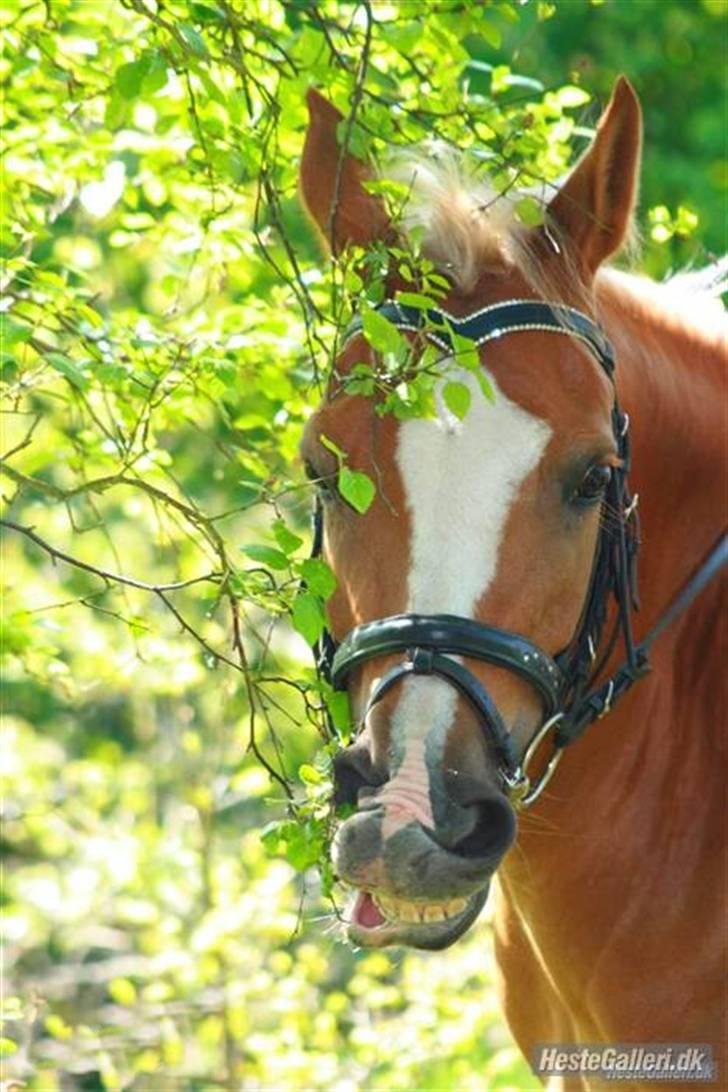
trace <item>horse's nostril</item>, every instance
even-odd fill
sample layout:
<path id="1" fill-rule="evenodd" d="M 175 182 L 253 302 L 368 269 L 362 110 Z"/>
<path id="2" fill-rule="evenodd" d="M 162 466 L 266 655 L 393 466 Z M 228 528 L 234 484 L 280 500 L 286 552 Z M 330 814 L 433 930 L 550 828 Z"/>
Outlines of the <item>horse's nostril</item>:
<path id="1" fill-rule="evenodd" d="M 361 793 L 372 792 L 384 783 L 386 777 L 376 770 L 367 747 L 355 744 L 338 754 L 334 760 L 335 803 L 357 805 Z"/>
<path id="2" fill-rule="evenodd" d="M 505 798 L 495 798 L 481 801 L 472 806 L 475 817 L 474 824 L 470 832 L 452 847 L 452 852 L 461 857 L 469 859 L 478 859 L 492 861 L 494 865 L 501 859 L 514 840 L 516 831 L 516 818 L 512 807 Z"/>

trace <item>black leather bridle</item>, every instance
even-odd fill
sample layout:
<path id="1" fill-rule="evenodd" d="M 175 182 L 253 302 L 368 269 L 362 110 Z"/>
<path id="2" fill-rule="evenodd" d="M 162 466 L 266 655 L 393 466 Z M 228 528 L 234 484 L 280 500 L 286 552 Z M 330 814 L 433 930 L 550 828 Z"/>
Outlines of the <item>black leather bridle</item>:
<path id="1" fill-rule="evenodd" d="M 353 670 L 372 658 L 401 652 L 405 657 L 385 673 L 374 686 L 364 715 L 400 680 L 411 675 L 438 675 L 457 688 L 473 705 L 499 757 L 502 781 L 513 802 L 522 807 L 531 804 L 547 785 L 566 746 L 577 740 L 592 723 L 607 714 L 616 702 L 649 668 L 649 652 L 656 638 L 685 609 L 728 560 L 728 540 L 725 535 L 645 639 L 635 645 L 631 616 L 639 607 L 636 564 L 640 541 L 637 496 L 631 494 L 627 480 L 630 468 L 629 418 L 619 407 L 615 389 L 611 416 L 619 463 L 613 470 L 603 503 L 609 507 L 610 519 L 601 523 L 588 593 L 576 632 L 568 648 L 552 658 L 526 637 L 467 618 L 449 615 L 401 614 L 358 625 L 338 645 L 326 631 L 316 647 L 317 669 L 335 689 L 344 689 Z M 614 385 L 615 355 L 602 329 L 591 318 L 572 308 L 553 303 L 514 300 L 489 306 L 461 318 L 440 310 L 425 311 L 387 300 L 376 309 L 398 329 L 421 333 L 447 353 L 454 353 L 452 332 L 480 345 L 517 331 L 539 330 L 575 337 L 589 349 Z M 510 670 L 532 685 L 543 702 L 544 719 L 522 757 L 491 696 L 474 674 L 452 656 L 470 657 Z M 539 777 L 532 784 L 528 771 L 533 755 L 553 730 L 553 752 Z M 606 681 L 597 682 L 621 635 L 625 661 Z M 321 552 L 323 541 L 323 511 L 319 498 L 314 508 L 314 556 Z M 611 633 L 604 634 L 610 600 L 617 605 Z M 346 334 L 345 342 L 362 332 L 361 319 L 355 317 Z"/>

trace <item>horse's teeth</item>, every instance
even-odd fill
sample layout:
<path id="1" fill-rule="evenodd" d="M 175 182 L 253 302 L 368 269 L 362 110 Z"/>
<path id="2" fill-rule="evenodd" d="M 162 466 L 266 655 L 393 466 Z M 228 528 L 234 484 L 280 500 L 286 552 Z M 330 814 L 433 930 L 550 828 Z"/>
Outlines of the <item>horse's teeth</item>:
<path id="1" fill-rule="evenodd" d="M 370 894 L 379 910 L 389 922 L 420 923 L 435 923 L 443 921 L 464 911 L 468 901 L 464 898 L 456 898 L 446 903 L 432 904 L 428 905 L 379 895 L 372 892 Z"/>
<path id="2" fill-rule="evenodd" d="M 377 896 L 374 899 L 375 903 L 385 917 L 389 919 L 392 919 L 396 917 L 396 908 L 394 902 L 387 898 Z"/>
<path id="3" fill-rule="evenodd" d="M 446 910 L 441 906 L 428 906 L 424 908 L 423 915 L 423 920 L 426 922 L 438 922 L 446 919 Z"/>

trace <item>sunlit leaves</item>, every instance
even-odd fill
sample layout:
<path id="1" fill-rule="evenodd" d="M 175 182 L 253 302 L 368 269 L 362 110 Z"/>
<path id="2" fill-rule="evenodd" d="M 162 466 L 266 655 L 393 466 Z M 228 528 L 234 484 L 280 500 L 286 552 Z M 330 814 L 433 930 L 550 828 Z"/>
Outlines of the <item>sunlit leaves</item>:
<path id="1" fill-rule="evenodd" d="M 276 570 L 284 570 L 288 567 L 289 559 L 283 551 L 264 544 L 250 544 L 242 547 L 244 553 L 253 560 Z"/>
<path id="2" fill-rule="evenodd" d="M 293 534 L 283 520 L 278 519 L 273 522 L 272 529 L 279 547 L 287 557 L 296 552 L 303 544 L 303 540 L 299 535 Z"/>
<path id="3" fill-rule="evenodd" d="M 576 108 L 584 105 L 591 100 L 591 96 L 586 89 L 572 85 L 565 85 L 552 94 L 554 99 L 562 108 Z"/>
<path id="4" fill-rule="evenodd" d="M 402 337 L 397 327 L 384 316 L 364 303 L 361 309 L 361 315 L 364 333 L 369 343 L 376 351 L 384 353 L 397 353 L 402 343 Z"/>
<path id="5" fill-rule="evenodd" d="M 446 406 L 454 416 L 461 420 L 466 416 L 471 403 L 471 392 L 467 385 L 456 381 L 447 381 L 443 387 L 443 399 Z"/>
<path id="6" fill-rule="evenodd" d="M 436 306 L 436 300 L 420 293 L 406 291 L 406 292 L 401 291 L 397 293 L 397 301 L 403 305 L 416 308 L 425 311 Z"/>
<path id="7" fill-rule="evenodd" d="M 342 466 L 338 475 L 338 488 L 341 495 L 358 513 L 365 514 L 370 507 L 376 494 L 376 487 L 373 481 L 365 472 L 353 470 L 346 466 Z"/>
<path id="8" fill-rule="evenodd" d="M 310 764 L 306 763 L 299 766 L 299 775 L 302 781 L 308 784 L 319 785 L 323 780 L 323 776 L 321 772 Z"/>
<path id="9" fill-rule="evenodd" d="M 167 66 L 163 56 L 156 49 L 145 52 L 138 60 L 126 63 L 120 66 L 115 75 L 115 84 L 119 92 L 124 99 L 131 100 L 137 98 L 141 93 L 152 94 L 164 87 L 167 81 Z"/>
<path id="10" fill-rule="evenodd" d="M 528 196 L 518 200 L 514 206 L 515 213 L 520 222 L 527 226 L 536 226 L 542 223 L 544 219 L 544 208 L 543 204 L 532 197 Z"/>
<path id="11" fill-rule="evenodd" d="M 309 645 L 314 646 L 321 636 L 326 624 L 325 614 L 318 596 L 307 592 L 300 592 L 295 598 L 292 608 L 292 622 L 294 627 Z"/>
<path id="12" fill-rule="evenodd" d="M 111 980 L 108 987 L 110 996 L 121 1005 L 130 1006 L 134 1004 L 138 998 L 138 994 L 133 982 L 126 978 L 118 977 Z"/>
<path id="13" fill-rule="evenodd" d="M 697 214 L 681 204 L 673 215 L 667 206 L 659 205 L 648 210 L 648 221 L 650 225 L 650 236 L 657 244 L 665 244 L 675 236 L 686 237 L 694 233 L 699 225 L 699 218 Z"/>
<path id="14" fill-rule="evenodd" d="M 319 558 L 307 558 L 300 563 L 299 572 L 308 589 L 325 601 L 332 596 L 337 586 L 337 578 L 327 563 Z"/>
<path id="15" fill-rule="evenodd" d="M 205 41 L 201 34 L 191 25 L 185 22 L 178 24 L 177 29 L 194 55 L 198 57 L 206 57 L 208 52 Z M 204 7 L 209 14 L 213 14 L 215 9 L 202 5 L 198 5 L 198 7 Z M 216 21 L 213 16 L 212 21 Z"/>

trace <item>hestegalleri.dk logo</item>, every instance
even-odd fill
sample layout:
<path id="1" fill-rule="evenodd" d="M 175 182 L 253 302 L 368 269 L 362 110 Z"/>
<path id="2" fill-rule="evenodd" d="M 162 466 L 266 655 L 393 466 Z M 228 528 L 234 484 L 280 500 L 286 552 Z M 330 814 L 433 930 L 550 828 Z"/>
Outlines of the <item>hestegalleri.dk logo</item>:
<path id="1" fill-rule="evenodd" d="M 717 1076 L 711 1045 L 705 1044 L 675 1043 L 648 1044 L 597 1044 L 550 1043 L 537 1045 L 532 1053 L 533 1071 L 540 1076 L 560 1076 L 568 1074 L 590 1074 L 606 1080 L 619 1081 L 713 1081 Z"/>

